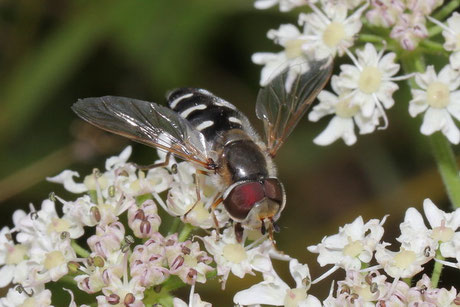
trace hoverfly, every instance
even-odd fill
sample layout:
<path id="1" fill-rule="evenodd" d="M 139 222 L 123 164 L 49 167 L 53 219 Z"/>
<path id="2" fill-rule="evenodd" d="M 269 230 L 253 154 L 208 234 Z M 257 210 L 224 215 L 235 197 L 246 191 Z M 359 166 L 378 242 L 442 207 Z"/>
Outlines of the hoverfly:
<path id="1" fill-rule="evenodd" d="M 234 223 L 237 238 L 241 238 L 244 228 L 259 229 L 264 235 L 267 230 L 271 239 L 277 228 L 276 223 L 286 204 L 285 190 L 278 178 L 273 159 L 282 145 L 330 77 L 332 69 L 331 61 L 311 61 L 307 71 L 297 76 L 287 89 L 286 82 L 290 72 L 286 69 L 259 91 L 256 103 L 256 116 L 264 122 L 265 142 L 257 135 L 246 117 L 232 104 L 203 89 L 189 88 L 181 88 L 171 91 L 167 96 L 169 108 L 158 104 L 129 98 L 110 96 L 80 99 L 72 107 L 73 111 L 83 119 L 98 127 L 167 152 L 179 158 L 193 163 L 201 172 L 213 177 L 215 184 L 222 187 L 222 192 L 216 198 L 211 208 L 212 214 L 217 206 L 222 203 Z M 217 229 L 217 220 L 213 214 Z"/>

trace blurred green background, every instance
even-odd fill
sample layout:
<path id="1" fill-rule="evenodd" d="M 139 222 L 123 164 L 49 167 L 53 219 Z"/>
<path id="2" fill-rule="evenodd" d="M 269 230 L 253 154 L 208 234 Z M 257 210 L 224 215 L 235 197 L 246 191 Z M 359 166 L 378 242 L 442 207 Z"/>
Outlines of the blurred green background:
<path id="1" fill-rule="evenodd" d="M 253 52 L 280 50 L 266 38 L 266 31 L 283 23 L 296 23 L 296 13 L 280 14 L 277 9 L 256 11 L 251 0 L 220 1 L 90 0 L 59 1 L 55 0 L 13 0 L 0 2 L 0 195 L 1 225 L 12 225 L 11 216 L 15 209 L 27 208 L 32 202 L 37 208 L 52 190 L 65 199 L 75 197 L 58 186 L 45 181 L 45 177 L 54 175 L 65 169 L 77 170 L 83 175 L 98 167 L 102 169 L 106 158 L 121 151 L 130 142 L 90 127 L 71 113 L 70 106 L 79 98 L 108 95 L 117 95 L 164 103 L 166 91 L 178 87 L 189 86 L 205 88 L 233 103 L 249 117 L 257 128 L 261 128 L 254 115 L 260 68 L 250 61 Z M 306 251 L 306 246 L 318 243 L 323 236 L 337 232 L 339 226 L 350 222 L 360 215 L 366 220 L 390 214 L 385 226 L 385 240 L 392 242 L 399 234 L 398 226 L 408 206 L 421 207 L 424 198 L 430 198 L 445 210 L 449 205 L 441 181 L 431 157 L 427 139 L 418 132 L 421 120 L 410 118 L 407 110 L 408 88 L 401 82 L 401 90 L 397 92 L 395 107 L 388 111 L 389 129 L 359 137 L 357 145 L 346 147 L 341 140 L 328 147 L 318 147 L 312 143 L 313 138 L 327 126 L 328 120 L 312 123 L 304 118 L 276 158 L 280 176 L 286 187 L 288 202 L 280 223 L 282 231 L 277 236 L 278 248 L 310 265 L 313 279 L 327 270 L 316 263 L 316 256 Z M 221 305 L 229 306 L 234 293 L 259 280 L 259 276 L 242 279 L 231 278 L 222 294 L 217 281 L 197 288 L 203 299 Z M 135 144 L 133 161 L 146 165 L 156 159 L 154 150 Z M 329 290 L 330 278 L 313 287 L 312 293 L 325 299 Z M 277 262 L 283 278 L 292 284 L 285 264 Z M 449 284 L 450 270 L 446 269 L 440 283 Z M 185 298 L 188 289 L 178 294 Z"/>

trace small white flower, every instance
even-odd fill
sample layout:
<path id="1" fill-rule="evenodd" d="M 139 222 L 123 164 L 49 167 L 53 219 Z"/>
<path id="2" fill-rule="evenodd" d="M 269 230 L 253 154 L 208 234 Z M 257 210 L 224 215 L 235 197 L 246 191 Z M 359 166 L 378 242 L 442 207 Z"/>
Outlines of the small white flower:
<path id="1" fill-rule="evenodd" d="M 411 250 L 407 250 L 401 246 L 400 251 L 394 252 L 385 248 L 391 244 L 384 242 L 381 244 L 377 245 L 375 257 L 377 261 L 383 268 L 387 274 L 396 279 L 412 277 L 418 273 L 423 270 L 422 265 L 429 261 L 431 257 L 426 257 L 424 253 L 422 252 Z"/>
<path id="2" fill-rule="evenodd" d="M 105 286 L 109 285 L 113 276 L 121 277 L 123 275 L 125 255 L 120 249 L 110 254 L 107 258 L 103 258 L 92 252 L 91 257 L 92 261 L 84 261 L 78 270 L 84 273 L 77 275 L 74 279 L 77 283 L 78 288 L 83 291 L 90 294 L 100 292 Z"/>
<path id="3" fill-rule="evenodd" d="M 4 226 L 0 232 L 0 265 L 2 266 L 0 269 L 0 288 L 3 288 L 12 282 L 19 283 L 23 281 L 27 276 L 27 266 L 26 261 L 29 257 L 30 244 L 16 244 L 11 238 L 10 228 Z"/>
<path id="4" fill-rule="evenodd" d="M 373 132 L 379 123 L 380 112 L 377 108 L 371 117 L 364 117 L 359 107 L 352 102 L 353 96 L 351 92 L 344 92 L 341 88 L 337 87 L 337 79 L 334 75 L 331 81 L 331 86 L 336 94 L 330 92 L 325 90 L 321 91 L 318 97 L 319 102 L 308 115 L 309 120 L 315 122 L 326 115 L 335 114 L 328 125 L 326 129 L 313 140 L 315 144 L 324 146 L 332 143 L 340 138 L 349 146 L 355 143 L 357 139 L 354 130 L 355 123 L 358 126 L 360 134 L 367 134 Z"/>
<path id="5" fill-rule="evenodd" d="M 142 301 L 144 297 L 144 293 L 145 287 L 140 286 L 137 279 L 132 279 L 128 281 L 124 280 L 127 276 L 122 277 L 124 279 L 113 276 L 110 281 L 110 284 L 102 289 L 104 295 L 100 295 L 96 297 L 98 304 L 98 306 L 103 307 L 121 306 L 140 307 L 144 307 L 145 305 Z"/>
<path id="6" fill-rule="evenodd" d="M 18 231 L 17 238 L 18 242 L 23 243 L 31 243 L 38 239 L 36 237 L 43 236 L 58 237 L 64 232 L 69 234 L 70 238 L 74 239 L 82 236 L 84 232 L 83 227 L 79 222 L 65 215 L 61 219 L 58 215 L 55 208 L 55 203 L 48 199 L 47 199 L 42 202 L 41 208 L 38 212 L 31 204 L 31 213 L 27 215 L 19 214 L 21 218 L 17 218 L 15 224 L 16 224 L 15 231 Z"/>
<path id="7" fill-rule="evenodd" d="M 157 212 L 157 208 L 153 200 L 148 200 L 144 201 L 141 206 L 131 206 L 128 211 L 128 224 L 133 231 L 135 236 L 139 238 L 149 238 L 157 233 L 159 227 L 161 223 L 161 219 Z"/>
<path id="8" fill-rule="evenodd" d="M 331 236 L 324 237 L 320 244 L 307 247 L 311 253 L 319 253 L 318 257 L 318 261 L 321 266 L 332 264 L 347 269 L 360 270 L 362 263 L 368 263 L 372 260 L 373 253 L 378 243 L 382 238 L 384 231 L 382 226 L 386 219 L 386 216 L 380 221 L 376 219 L 369 220 L 365 225 L 361 216 L 360 216 L 351 223 L 339 228 L 339 233 Z"/>
<path id="9" fill-rule="evenodd" d="M 299 15 L 299 24 L 305 25 L 304 36 L 307 42 L 301 45 L 305 53 L 317 60 L 333 57 L 337 54 L 340 56 L 344 54 L 346 50 L 352 46 L 354 42 L 354 37 L 360 30 L 362 25 L 360 18 L 363 11 L 367 8 L 367 4 L 358 9 L 351 15 L 347 17 L 348 12 L 347 3 L 340 2 L 335 5 L 329 6 L 323 6 L 324 12 L 320 10 L 314 5 L 310 5 L 314 13 Z"/>
<path id="10" fill-rule="evenodd" d="M 460 70 L 460 51 L 456 51 L 451 54 L 449 58 L 449 62 L 453 69 L 458 70 Z"/>
<path id="11" fill-rule="evenodd" d="M 399 15 L 397 19 L 397 24 L 393 28 L 390 34 L 391 38 L 399 40 L 402 47 L 407 50 L 412 50 L 416 48 L 420 40 L 426 38 L 428 35 L 428 31 L 425 24 L 426 23 L 425 16 L 421 13 L 416 11 L 409 14 L 405 14 Z"/>
<path id="12" fill-rule="evenodd" d="M 435 9 L 440 6 L 443 2 L 443 0 L 422 0 L 424 1 L 416 0 L 406 0 L 406 4 L 407 8 L 408 9 L 415 12 L 420 13 L 424 15 L 428 15 L 432 13 L 434 9 Z"/>
<path id="13" fill-rule="evenodd" d="M 68 273 L 68 262 L 76 260 L 76 255 L 73 249 L 69 238 L 61 238 L 52 240 L 52 238 L 43 236 L 43 237 L 38 238 L 30 248 L 29 259 L 27 262 L 29 268 L 29 272 L 27 278 L 23 283 L 23 285 L 32 286 L 39 284 L 43 284 L 52 281 L 56 281 Z"/>
<path id="14" fill-rule="evenodd" d="M 140 285 L 148 288 L 155 285 L 161 284 L 165 279 L 169 277 L 169 271 L 166 267 L 167 263 L 165 256 L 166 250 L 164 246 L 164 239 L 159 232 L 154 239 L 150 239 L 143 244 L 135 247 L 130 257 L 130 273 L 133 278 L 138 278 Z"/>
<path id="15" fill-rule="evenodd" d="M 447 25 L 446 25 L 435 19 L 431 17 L 428 17 L 429 20 L 439 26 L 443 29 L 442 34 L 445 40 L 444 47 L 447 51 L 452 51 L 452 54 L 450 56 L 450 63 L 454 70 L 460 70 L 460 15 L 458 12 L 454 12 L 451 17 L 447 19 Z"/>
<path id="16" fill-rule="evenodd" d="M 460 245 L 458 243 L 460 232 L 456 232 L 460 226 L 460 208 L 451 213 L 447 213 L 437 208 L 435 204 L 429 199 L 425 199 L 423 206 L 426 218 L 427 218 L 432 229 L 431 236 L 434 239 L 439 241 L 441 253 L 444 257 L 457 257 L 459 252 L 458 248 Z"/>
<path id="17" fill-rule="evenodd" d="M 369 22 L 374 25 L 383 27 L 387 28 L 395 24 L 399 17 L 405 9 L 405 4 L 400 0 L 371 0 L 371 5 L 370 9 L 366 12 L 366 17 Z"/>
<path id="18" fill-rule="evenodd" d="M 217 274 L 222 277 L 222 288 L 224 288 L 230 272 L 242 279 L 247 274 L 255 275 L 251 269 L 262 267 L 268 270 L 271 268 L 271 262 L 267 264 L 268 255 L 268 251 L 263 255 L 262 250 L 263 246 L 260 245 L 256 247 L 247 250 L 242 243 L 238 243 L 233 229 L 228 227 L 218 239 L 216 231 L 213 231 L 211 236 L 202 237 L 202 239 L 208 252 L 213 255 L 214 260 L 217 265 Z"/>
<path id="19" fill-rule="evenodd" d="M 191 285 L 197 282 L 204 283 L 207 281 L 206 274 L 214 269 L 209 265 L 212 261 L 212 258 L 204 251 L 200 250 L 200 245 L 196 242 L 188 240 L 184 242 L 177 242 L 177 236 L 173 235 L 169 244 L 166 249 L 166 256 L 171 275 L 177 275 L 184 282 Z M 167 237 L 165 241 L 170 241 Z"/>
<path id="20" fill-rule="evenodd" d="M 97 205 L 93 203 L 88 195 L 84 195 L 73 201 L 66 201 L 61 198 L 57 196 L 56 197 L 63 205 L 63 212 L 68 218 L 76 221 L 84 226 L 88 226 L 92 227 L 97 225 L 101 221 L 102 217 Z"/>
<path id="21" fill-rule="evenodd" d="M 399 88 L 397 84 L 393 82 L 399 79 L 393 76 L 399 71 L 399 64 L 395 63 L 396 54 L 391 52 L 384 55 L 383 50 L 378 53 L 374 45 L 367 43 L 364 48 L 356 51 L 357 58 L 356 59 L 350 54 L 355 66 L 346 64 L 340 66 L 341 72 L 337 80 L 337 87 L 341 87 L 343 91 L 352 91 L 352 103 L 360 107 L 362 112 L 365 117 L 372 117 L 377 106 L 383 114 L 383 107 L 387 109 L 394 105 L 393 93 Z"/>
<path id="22" fill-rule="evenodd" d="M 291 24 L 284 24 L 277 30 L 270 30 L 267 34 L 268 38 L 273 40 L 284 48 L 284 50 L 278 53 L 267 53 L 269 52 L 255 53 L 252 57 L 252 61 L 257 64 L 264 65 L 261 72 L 260 86 L 266 86 L 274 78 L 286 69 L 289 69 L 286 82 L 286 89 L 290 89 L 292 83 L 297 75 L 305 73 L 309 68 L 302 46 L 308 42 L 308 41 L 304 34 L 300 32 L 298 28 Z"/>
<path id="23" fill-rule="evenodd" d="M 409 103 L 409 114 L 414 117 L 421 113 L 425 112 L 423 123 L 420 130 L 423 135 L 430 135 L 437 131 L 441 131 L 448 138 L 451 143 L 458 144 L 460 141 L 460 131 L 452 119 L 451 115 L 460 121 L 460 90 L 457 89 L 460 85 L 460 73 L 453 70 L 450 65 L 446 65 L 437 75 L 433 66 L 428 66 L 426 73 L 416 73 L 415 80 L 420 89 L 411 89 L 413 98 Z"/>
<path id="24" fill-rule="evenodd" d="M 292 10 L 293 8 L 305 5 L 309 3 L 313 3 L 317 1 L 318 0 L 256 0 L 254 4 L 255 8 L 260 9 L 267 9 L 274 6 L 278 4 L 281 12 L 286 12 Z"/>
<path id="25" fill-rule="evenodd" d="M 51 291 L 47 289 L 44 289 L 44 286 L 37 287 L 29 288 L 19 290 L 18 288 L 14 287 L 9 289 L 7 295 L 0 299 L 0 306 L 3 307 L 33 306 L 40 307 L 52 307 L 51 302 Z"/>
<path id="26" fill-rule="evenodd" d="M 435 252 L 438 246 L 437 241 L 431 237 L 431 231 L 427 229 L 424 223 L 422 215 L 414 208 L 409 208 L 405 214 L 404 222 L 400 224 L 401 234 L 397 239 L 401 244 L 402 248 L 415 251 L 418 253 L 423 253 L 427 257 L 434 257 Z"/>
<path id="27" fill-rule="evenodd" d="M 291 288 L 274 272 L 264 274 L 264 281 L 252 286 L 248 289 L 240 291 L 236 293 L 233 300 L 235 304 L 248 305 L 262 304 L 279 306 L 294 307 L 321 306 L 320 301 L 314 296 L 307 293 L 310 286 L 311 279 L 308 267 L 309 266 L 300 264 L 297 259 L 292 259 L 289 264 L 289 268 L 292 276 L 296 284 L 296 288 Z"/>
<path id="28" fill-rule="evenodd" d="M 460 13 L 456 12 L 453 12 L 452 16 L 447 19 L 447 26 L 445 25 L 442 26 L 443 29 L 442 34 L 445 40 L 444 48 L 449 51 L 460 51 Z"/>
<path id="29" fill-rule="evenodd" d="M 92 252 L 101 257 L 106 258 L 111 254 L 115 252 L 119 251 L 123 239 L 125 235 L 125 229 L 122 223 L 116 222 L 109 225 L 98 225 L 96 228 L 96 234 L 88 238 L 87 242 Z"/>
<path id="30" fill-rule="evenodd" d="M 444 37 L 444 49 L 452 52 L 449 58 L 450 65 L 456 70 L 460 70 L 460 15 L 458 12 L 454 12 L 451 17 L 447 18 L 447 25 L 433 18 L 428 16 L 428 19 L 439 26 L 443 29 L 442 34 Z"/>
<path id="31" fill-rule="evenodd" d="M 389 288 L 387 281 L 386 283 L 387 276 L 381 274 L 377 271 L 372 271 L 366 274 L 353 270 L 347 270 L 345 279 L 337 282 L 338 288 L 336 292 L 336 297 L 334 297 L 333 292 L 334 287 L 332 286 L 329 296 L 324 302 L 324 306 L 330 307 L 349 306 L 363 306 L 367 307 L 376 306 L 371 302 L 379 301 L 387 295 Z"/>
<path id="32" fill-rule="evenodd" d="M 88 191 L 88 189 L 85 184 L 81 183 L 76 183 L 73 177 L 77 177 L 78 179 L 79 175 L 78 172 L 69 170 L 64 170 L 59 174 L 53 177 L 48 177 L 47 180 L 54 183 L 62 184 L 67 191 L 78 194 L 81 193 Z"/>

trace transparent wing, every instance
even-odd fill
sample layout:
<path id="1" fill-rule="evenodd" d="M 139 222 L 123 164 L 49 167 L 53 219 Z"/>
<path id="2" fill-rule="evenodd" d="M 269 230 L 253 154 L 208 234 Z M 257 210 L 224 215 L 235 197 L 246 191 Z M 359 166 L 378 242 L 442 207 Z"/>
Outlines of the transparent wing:
<path id="1" fill-rule="evenodd" d="M 263 120 L 267 146 L 271 156 L 275 156 L 280 147 L 306 112 L 308 108 L 325 85 L 329 79 L 333 69 L 332 61 L 325 60 L 308 63 L 309 68 L 305 73 L 297 75 L 292 81 L 292 72 L 287 69 L 274 78 L 266 87 L 260 89 L 257 99 L 256 106 L 256 114 L 259 119 Z"/>
<path id="2" fill-rule="evenodd" d="M 170 109 L 154 103 L 124 97 L 104 96 L 105 97 L 80 99 L 72 106 L 72 110 L 83 119 L 96 126 L 103 129 L 129 138 L 133 140 L 171 153 L 180 158 L 200 164 L 201 166 L 209 168 L 210 160 L 207 144 L 203 135 L 178 114 Z"/>

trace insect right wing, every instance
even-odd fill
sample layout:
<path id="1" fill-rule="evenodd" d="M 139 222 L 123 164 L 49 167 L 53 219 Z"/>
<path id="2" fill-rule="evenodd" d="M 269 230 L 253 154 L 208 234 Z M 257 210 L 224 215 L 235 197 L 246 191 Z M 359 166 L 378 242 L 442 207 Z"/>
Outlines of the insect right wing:
<path id="1" fill-rule="evenodd" d="M 83 119 L 96 126 L 110 132 L 124 136 L 138 142 L 169 152 L 182 159 L 194 162 L 205 168 L 210 168 L 210 160 L 208 146 L 203 135 L 177 113 L 168 108 L 149 102 L 130 98 L 111 96 L 103 96 L 105 97 L 80 99 L 72 106 L 72 110 Z"/>
<path id="2" fill-rule="evenodd" d="M 275 77 L 266 87 L 260 89 L 257 99 L 256 106 L 256 114 L 258 118 L 263 120 L 266 139 L 268 149 L 271 156 L 275 156 L 277 152 L 286 139 L 303 116 L 313 101 L 329 79 L 333 66 L 331 61 L 327 60 L 321 61 L 313 61 L 309 62 L 307 71 L 294 77 L 294 80 L 290 80 L 292 71 L 288 68 Z"/>

